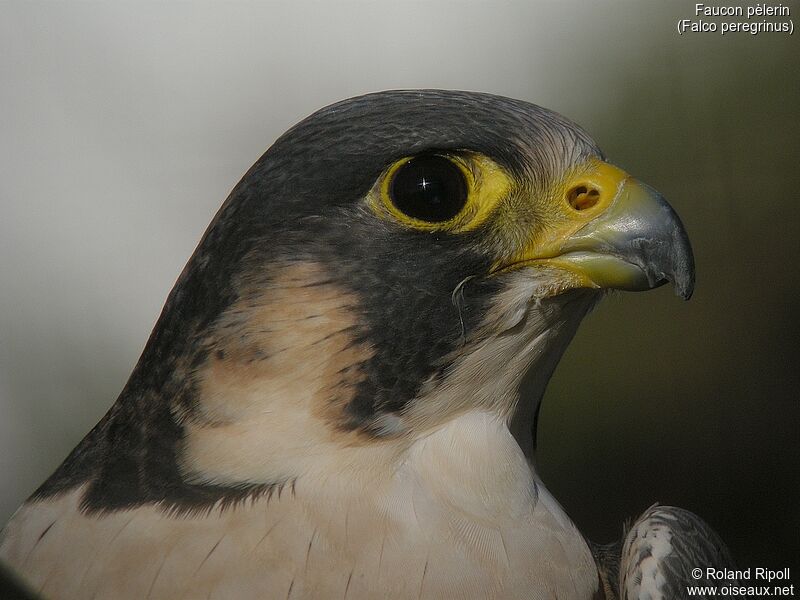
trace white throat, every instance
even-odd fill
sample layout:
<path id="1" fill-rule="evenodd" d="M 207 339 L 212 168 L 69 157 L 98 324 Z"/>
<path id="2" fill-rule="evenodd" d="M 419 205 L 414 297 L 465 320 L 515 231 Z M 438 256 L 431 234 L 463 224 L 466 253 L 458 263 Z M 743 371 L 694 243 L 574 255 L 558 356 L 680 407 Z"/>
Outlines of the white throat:
<path id="1" fill-rule="evenodd" d="M 222 597 L 250 597 L 253 590 L 273 589 L 303 597 L 395 598 L 591 598 L 598 588 L 597 570 L 585 540 L 535 475 L 530 457 L 530 426 L 548 378 L 583 317 L 595 301 L 588 295 L 533 301 L 528 278 L 519 277 L 487 314 L 484 335 L 474 335 L 437 385 L 428 385 L 396 423 L 405 433 L 378 439 L 333 430 L 325 420 L 329 389 L 319 374 L 336 371 L 351 341 L 342 333 L 326 337 L 326 350 L 291 357 L 299 372 L 266 362 L 233 372 L 227 386 L 218 387 L 214 372 L 207 373 L 204 408 L 214 420 L 187 420 L 182 466 L 191 480 L 224 484 L 288 482 L 281 493 L 259 497 L 228 511 L 217 506 L 205 513 L 178 518 L 154 504 L 114 512 L 101 519 L 79 511 L 81 489 L 25 508 L 0 545 L 0 555 L 17 567 L 25 563 L 36 589 L 68 597 L 120 597 L 117 580 L 106 576 L 107 565 L 122 565 L 131 578 L 118 580 L 140 597 L 196 597 L 195 590 L 216 588 Z M 50 572 L 86 572 L 73 589 L 61 590 Z M 519 403 L 519 382 L 529 367 L 532 373 L 527 400 Z M 49 542 L 74 536 L 71 553 Z M 331 331 L 340 332 L 348 320 L 331 317 Z M 46 543 L 35 545 L 43 530 L 55 522 Z M 313 335 L 324 335 L 317 324 Z"/>

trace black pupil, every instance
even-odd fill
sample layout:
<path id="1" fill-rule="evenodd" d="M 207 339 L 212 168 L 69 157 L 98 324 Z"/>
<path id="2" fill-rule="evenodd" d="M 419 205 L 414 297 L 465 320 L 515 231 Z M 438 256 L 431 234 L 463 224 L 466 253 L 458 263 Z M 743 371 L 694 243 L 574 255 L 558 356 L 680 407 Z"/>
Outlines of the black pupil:
<path id="1" fill-rule="evenodd" d="M 456 216 L 467 203 L 467 186 L 464 175 L 458 167 L 445 157 L 434 155 L 414 157 L 397 169 L 391 183 L 390 196 L 397 209 L 410 217 L 429 222 L 444 222 Z"/>

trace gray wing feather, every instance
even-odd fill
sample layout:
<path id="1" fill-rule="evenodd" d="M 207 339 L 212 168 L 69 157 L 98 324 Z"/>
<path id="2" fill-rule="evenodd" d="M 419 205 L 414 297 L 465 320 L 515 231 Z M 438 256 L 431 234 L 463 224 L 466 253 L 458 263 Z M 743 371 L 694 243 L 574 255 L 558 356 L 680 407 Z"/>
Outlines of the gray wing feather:
<path id="1" fill-rule="evenodd" d="M 708 569 L 734 571 L 735 567 L 731 554 L 716 532 L 692 512 L 674 507 L 653 505 L 632 525 L 625 539 L 620 560 L 620 597 L 624 600 L 665 600 L 688 597 L 688 586 L 711 586 L 738 585 L 735 578 L 718 579 L 709 576 Z M 700 569 L 700 577 L 692 574 L 694 569 Z M 707 598 L 703 594 L 693 598 Z"/>

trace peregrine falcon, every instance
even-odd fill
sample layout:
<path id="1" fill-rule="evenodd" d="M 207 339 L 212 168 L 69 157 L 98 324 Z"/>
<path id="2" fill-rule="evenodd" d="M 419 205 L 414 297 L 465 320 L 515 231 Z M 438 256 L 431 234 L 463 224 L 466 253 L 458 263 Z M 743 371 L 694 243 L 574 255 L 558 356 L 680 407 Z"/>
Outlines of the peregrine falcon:
<path id="1" fill-rule="evenodd" d="M 670 544 L 653 537 L 653 518 L 670 519 L 669 509 L 636 522 L 623 549 L 591 547 L 545 487 L 534 469 L 532 427 L 545 386 L 581 321 L 608 290 L 647 290 L 670 281 L 684 300 L 692 294 L 695 270 L 688 237 L 676 213 L 657 192 L 608 162 L 584 130 L 552 111 L 521 101 L 480 93 L 416 89 L 369 94 L 327 106 L 291 128 L 248 171 L 221 207 L 173 289 L 145 349 L 114 406 L 10 520 L 0 539 L 0 557 L 36 593 L 48 598 L 349 598 L 445 598 L 562 599 L 670 597 L 669 586 L 688 577 L 676 549 L 689 529 L 675 520 Z M 530 384 L 521 398 L 520 381 L 527 373 Z"/>

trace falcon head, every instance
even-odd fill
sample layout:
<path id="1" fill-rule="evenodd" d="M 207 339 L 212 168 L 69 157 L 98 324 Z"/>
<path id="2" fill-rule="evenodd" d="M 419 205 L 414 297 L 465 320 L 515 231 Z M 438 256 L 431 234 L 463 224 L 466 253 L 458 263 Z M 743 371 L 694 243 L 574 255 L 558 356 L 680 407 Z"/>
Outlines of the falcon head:
<path id="1" fill-rule="evenodd" d="M 481 410 L 517 428 L 524 449 L 540 394 L 581 320 L 607 290 L 647 290 L 671 281 L 680 297 L 689 298 L 693 288 L 693 258 L 687 235 L 677 215 L 658 193 L 610 163 L 584 131 L 556 113 L 528 103 L 487 94 L 432 90 L 382 92 L 347 100 L 320 110 L 289 130 L 250 169 L 222 207 L 179 280 L 120 400 L 94 435 L 91 448 L 111 458 L 94 475 L 85 502 L 105 506 L 135 502 L 137 488 L 142 499 L 185 498 L 188 489 L 213 499 L 214 486 L 255 486 L 290 480 L 334 459 L 345 465 L 348 450 L 371 445 L 376 454 L 418 438 L 467 412 Z M 520 380 L 530 371 L 532 398 L 519 399 Z"/>

